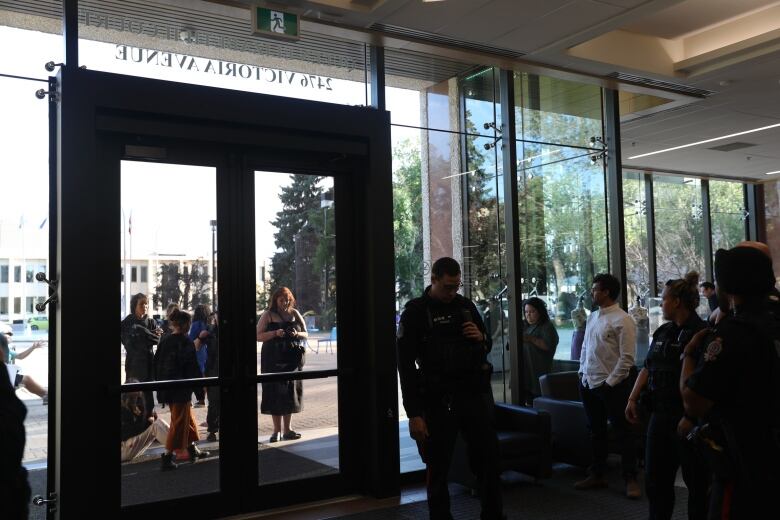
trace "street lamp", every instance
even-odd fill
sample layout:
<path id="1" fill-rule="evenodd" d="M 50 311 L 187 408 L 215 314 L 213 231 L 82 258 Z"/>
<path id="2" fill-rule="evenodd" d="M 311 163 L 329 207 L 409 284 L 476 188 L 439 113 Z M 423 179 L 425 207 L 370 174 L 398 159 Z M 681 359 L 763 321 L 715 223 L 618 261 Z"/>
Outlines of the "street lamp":
<path id="1" fill-rule="evenodd" d="M 210 220 L 210 224 L 212 231 L 212 278 L 211 282 L 212 288 L 212 307 L 215 311 L 217 308 L 217 304 L 215 284 L 216 282 L 216 255 L 217 251 L 216 244 L 217 220 Z"/>

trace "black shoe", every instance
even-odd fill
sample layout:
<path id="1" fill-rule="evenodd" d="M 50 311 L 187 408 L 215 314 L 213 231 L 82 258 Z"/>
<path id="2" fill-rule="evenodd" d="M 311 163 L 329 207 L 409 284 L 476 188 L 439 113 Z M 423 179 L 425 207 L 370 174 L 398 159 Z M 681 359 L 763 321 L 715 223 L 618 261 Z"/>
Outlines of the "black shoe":
<path id="1" fill-rule="evenodd" d="M 215 432 L 209 432 L 206 439 L 208 443 L 209 442 L 217 442 L 217 440 L 218 440 Z"/>
<path id="2" fill-rule="evenodd" d="M 160 468 L 164 471 L 177 469 L 178 465 L 173 461 L 173 452 L 163 453 L 161 457 L 162 464 Z"/>
<path id="3" fill-rule="evenodd" d="M 194 442 L 187 447 L 190 458 L 190 462 L 195 463 L 199 459 L 208 458 L 211 452 L 200 450 Z"/>
<path id="4" fill-rule="evenodd" d="M 291 430 L 281 436 L 285 440 L 296 440 L 300 438 L 301 438 L 301 434 L 296 432 L 292 430 Z"/>

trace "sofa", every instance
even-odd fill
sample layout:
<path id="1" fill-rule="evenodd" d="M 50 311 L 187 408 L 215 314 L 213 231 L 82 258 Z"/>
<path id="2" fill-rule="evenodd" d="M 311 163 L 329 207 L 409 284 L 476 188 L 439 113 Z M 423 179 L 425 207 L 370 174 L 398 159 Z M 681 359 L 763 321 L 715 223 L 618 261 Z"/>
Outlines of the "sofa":
<path id="1" fill-rule="evenodd" d="M 586 467 L 592 465 L 593 457 L 587 418 L 579 393 L 579 377 L 577 371 L 563 371 L 540 376 L 541 397 L 534 399 L 533 406 L 535 410 L 549 414 L 551 420 L 552 442 L 552 460 L 578 466 Z M 609 453 L 620 453 L 619 446 L 610 429 L 609 440 Z M 638 462 L 644 459 L 644 437 L 640 434 L 637 448 Z M 645 425 L 636 426 L 638 432 L 644 433 Z"/>
<path id="2" fill-rule="evenodd" d="M 499 442 L 499 468 L 501 472 L 512 470 L 535 478 L 550 478 L 552 471 L 551 432 L 550 416 L 546 412 L 504 403 L 496 403 L 494 414 L 496 429 Z M 453 455 L 449 476 L 449 480 L 473 489 L 477 488 L 476 479 L 470 468 L 465 441 L 458 435 Z"/>

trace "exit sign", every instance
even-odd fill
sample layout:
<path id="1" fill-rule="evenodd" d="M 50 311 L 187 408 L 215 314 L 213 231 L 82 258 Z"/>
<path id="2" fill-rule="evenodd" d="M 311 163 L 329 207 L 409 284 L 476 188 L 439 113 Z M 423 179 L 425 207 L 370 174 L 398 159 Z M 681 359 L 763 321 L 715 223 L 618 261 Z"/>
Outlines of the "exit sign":
<path id="1" fill-rule="evenodd" d="M 275 38 L 291 40 L 299 40 L 300 24 L 299 16 L 296 14 L 267 7 L 255 6 L 252 12 L 253 33 L 259 35 Z"/>

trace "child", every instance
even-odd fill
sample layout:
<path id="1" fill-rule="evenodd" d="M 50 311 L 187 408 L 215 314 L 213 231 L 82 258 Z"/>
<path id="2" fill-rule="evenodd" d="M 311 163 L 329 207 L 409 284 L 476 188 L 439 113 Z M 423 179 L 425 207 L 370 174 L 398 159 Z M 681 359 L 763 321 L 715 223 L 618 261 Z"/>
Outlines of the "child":
<path id="1" fill-rule="evenodd" d="M 188 313 L 180 310 L 174 310 L 169 317 L 172 333 L 160 342 L 154 360 L 157 381 L 188 379 L 201 377 L 195 354 L 195 347 L 187 335 L 192 320 Z M 192 387 L 157 391 L 159 403 L 167 403 L 170 408 L 170 429 L 165 445 L 166 451 L 162 456 L 162 470 L 176 469 L 177 464 L 173 462 L 174 450 L 188 450 L 190 462 L 209 456 L 209 452 L 200 451 L 194 442 L 199 440 L 195 419 L 192 412 L 191 399 Z"/>

